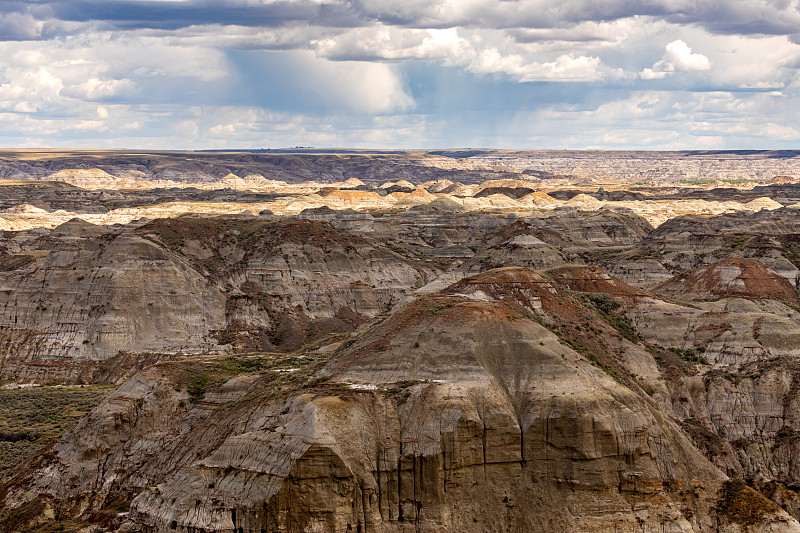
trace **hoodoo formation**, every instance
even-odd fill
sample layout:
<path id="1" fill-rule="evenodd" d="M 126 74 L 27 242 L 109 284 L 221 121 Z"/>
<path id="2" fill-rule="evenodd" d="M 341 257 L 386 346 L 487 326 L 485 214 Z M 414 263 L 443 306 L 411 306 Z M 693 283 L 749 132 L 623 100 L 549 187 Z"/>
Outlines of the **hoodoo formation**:
<path id="1" fill-rule="evenodd" d="M 1 156 L 0 211 L 0 532 L 242 533 L 249 532 L 587 532 L 800 533 L 800 182 L 768 173 L 782 155 L 740 155 L 750 182 L 715 187 L 677 180 L 675 170 L 637 185 L 645 156 L 616 159 L 617 175 L 569 175 L 564 154 L 520 152 L 365 154 L 159 154 L 159 165 L 142 165 L 145 153 Z"/>

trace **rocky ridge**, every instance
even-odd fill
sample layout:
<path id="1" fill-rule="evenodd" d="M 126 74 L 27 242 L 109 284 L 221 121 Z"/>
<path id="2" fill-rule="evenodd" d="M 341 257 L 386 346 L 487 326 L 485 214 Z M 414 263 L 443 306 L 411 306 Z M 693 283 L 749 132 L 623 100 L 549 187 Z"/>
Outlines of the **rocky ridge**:
<path id="1" fill-rule="evenodd" d="M 23 183 L 8 184 L 4 218 L 30 229 L 0 233 L 0 302 L 5 310 L 0 327 L 0 372 L 5 380 L 41 382 L 118 382 L 121 386 L 49 450 L 21 464 L 0 483 L 0 529 L 11 531 L 273 531 L 678 531 L 739 533 L 800 530 L 797 457 L 800 324 L 798 294 L 800 233 L 791 183 L 736 187 L 545 188 L 541 176 L 495 165 L 491 171 L 514 173 L 502 179 L 458 180 L 456 174 L 481 168 L 466 160 L 426 183 L 398 175 L 384 186 L 341 173 L 335 180 L 284 185 L 256 173 L 227 174 L 201 188 L 92 190 L 71 184 L 35 181 L 36 199 Z M 89 198 L 83 213 L 55 227 L 53 205 L 74 206 Z M 173 194 L 179 203 L 160 203 Z M 687 214 L 674 217 L 676 204 Z"/>
<path id="2" fill-rule="evenodd" d="M 160 364 L 131 381 L 96 410 L 75 433 L 52 451 L 58 459 L 42 468 L 31 488 L 11 489 L 5 500 L 12 505 L 28 505 L 39 492 L 53 494 L 48 506 L 56 512 L 66 496 L 91 507 L 120 491 L 141 489 L 119 531 L 152 531 L 325 530 L 438 530 L 535 529 L 604 531 L 610 527 L 633 531 L 643 523 L 676 531 L 713 531 L 716 498 L 725 478 L 647 398 L 611 378 L 538 321 L 558 321 L 574 305 L 556 285 L 531 271 L 514 269 L 491 272 L 463 280 L 440 294 L 406 305 L 337 353 L 318 372 L 319 379 L 276 393 L 256 393 L 273 380 L 275 372 L 227 381 L 180 418 L 194 426 L 166 436 L 171 415 L 188 393 L 174 391 L 175 372 Z M 766 503 L 760 522 L 785 531 L 800 530 L 800 525 L 783 511 Z M 126 441 L 98 445 L 121 415 L 127 420 Z M 156 473 L 161 477 L 151 489 L 141 485 Z M 224 413 L 213 407 L 226 400 Z"/>

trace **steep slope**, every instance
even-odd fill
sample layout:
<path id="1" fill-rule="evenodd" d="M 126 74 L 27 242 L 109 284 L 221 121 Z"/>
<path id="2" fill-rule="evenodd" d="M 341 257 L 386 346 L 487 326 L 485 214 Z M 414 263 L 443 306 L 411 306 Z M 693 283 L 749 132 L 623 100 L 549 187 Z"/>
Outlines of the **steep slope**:
<path id="1" fill-rule="evenodd" d="M 425 284 L 438 272 L 323 223 L 296 220 L 274 221 L 253 218 L 161 219 L 137 228 L 107 230 L 75 221 L 50 231 L 6 236 L 5 268 L 0 275 L 0 379 L 46 382 L 82 382 L 99 375 L 109 375 L 103 368 L 131 360 L 126 354 L 160 354 L 224 352 L 259 349 L 293 350 L 305 344 L 345 335 L 367 318 L 388 310 L 409 291 Z"/>
<path id="2" fill-rule="evenodd" d="M 645 295 L 644 291 L 631 286 L 612 276 L 601 268 L 590 266 L 563 266 L 548 271 L 547 275 L 560 284 L 574 291 L 589 293 L 600 293 L 629 299 Z"/>
<path id="3" fill-rule="evenodd" d="M 799 253 L 800 210 L 795 208 L 783 208 L 772 211 L 742 212 L 712 216 L 687 215 L 670 219 L 649 234 L 631 250 L 614 257 L 602 258 L 602 263 L 607 269 L 631 283 L 650 288 L 668 279 L 673 275 L 726 259 L 756 259 L 788 280 L 792 285 L 797 286 L 800 279 L 800 257 Z"/>
<path id="4" fill-rule="evenodd" d="M 238 289 L 247 294 L 247 285 L 255 283 L 264 294 L 275 294 L 286 301 L 286 308 L 298 308 L 311 317 L 333 316 L 342 305 L 358 313 L 373 316 L 388 309 L 409 288 L 419 286 L 436 273 L 433 269 L 400 257 L 362 238 L 334 228 L 330 224 L 298 219 L 267 220 L 251 218 L 233 219 L 204 219 L 185 217 L 177 219 L 155 221 L 140 228 L 137 233 L 150 237 L 189 260 L 196 269 L 217 286 Z"/>
<path id="5" fill-rule="evenodd" d="M 213 345 L 207 333 L 224 326 L 224 296 L 181 258 L 138 236 L 128 234 L 106 233 L 96 238 L 45 238 L 36 244 L 36 260 L 16 270 L 0 272 L 0 375 L 2 379 L 48 382 L 77 381 L 86 370 L 125 352 L 176 352 L 182 350 L 209 350 Z"/>
<path id="6" fill-rule="evenodd" d="M 101 405 L 41 463 L 6 487 L 3 525 L 10 531 L 21 531 L 49 514 L 68 519 L 93 516 L 124 532 L 267 531 L 624 531 L 800 531 L 800 524 L 750 488 L 724 485 L 725 475 L 709 463 L 648 396 L 623 384 L 571 346 L 585 334 L 552 333 L 557 322 L 579 322 L 606 335 L 611 329 L 547 278 L 525 269 L 501 269 L 462 280 L 441 293 L 412 302 L 354 338 L 317 371 L 308 361 L 292 372 L 262 365 L 262 372 L 228 379 L 234 361 L 202 360 L 162 363 L 140 374 Z M 746 498 L 755 509 L 745 522 L 722 503 L 732 498 Z M 206 375 L 209 386 L 193 403 L 186 379 Z M 101 509 L 135 495 L 127 515 L 119 517 Z"/>
<path id="7" fill-rule="evenodd" d="M 797 293 L 792 285 L 785 279 L 756 259 L 726 259 L 677 276 L 655 287 L 655 291 L 678 298 L 699 299 L 730 297 L 759 298 L 772 298 L 794 304 L 798 303 Z"/>
<path id="8" fill-rule="evenodd" d="M 475 273 L 495 268 L 516 266 L 536 270 L 550 268 L 561 265 L 568 262 L 564 254 L 557 247 L 543 241 L 541 237 L 552 239 L 552 235 L 545 236 L 543 230 L 536 228 L 527 222 L 517 221 L 495 232 L 489 236 L 488 242 L 491 246 L 477 253 L 463 264 L 459 270 L 469 273 Z M 559 240 L 564 239 L 558 235 Z"/>
<path id="9" fill-rule="evenodd" d="M 179 219 L 154 221 L 137 230 L 186 258 L 210 283 L 226 293 L 225 313 L 227 326 L 216 334 L 221 343 L 231 343 L 235 349 L 278 349 L 291 351 L 310 341 L 325 337 L 326 333 L 348 333 L 365 319 L 387 311 L 409 291 L 425 284 L 438 274 L 438 270 L 412 259 L 402 257 L 365 239 L 334 228 L 330 224 L 299 219 L 265 220 L 252 218 L 232 219 Z"/>

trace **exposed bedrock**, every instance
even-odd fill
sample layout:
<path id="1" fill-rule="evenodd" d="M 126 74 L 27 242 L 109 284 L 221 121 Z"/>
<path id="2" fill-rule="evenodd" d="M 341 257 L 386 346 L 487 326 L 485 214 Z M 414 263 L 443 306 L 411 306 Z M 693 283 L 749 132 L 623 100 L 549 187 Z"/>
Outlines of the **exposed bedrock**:
<path id="1" fill-rule="evenodd" d="M 584 337 L 550 331 L 554 320 L 574 316 L 605 335 L 611 331 L 551 278 L 577 290 L 590 285 L 625 298 L 640 298 L 639 292 L 594 269 L 552 271 L 550 278 L 522 269 L 500 269 L 464 279 L 439 293 L 409 303 L 348 342 L 314 373 L 299 369 L 293 377 L 275 370 L 241 375 L 208 389 L 201 398 L 192 397 L 185 380 L 212 369 L 214 360 L 166 361 L 143 371 L 100 405 L 57 445 L 28 481 L 7 488 L 6 507 L 20 513 L 46 496 L 52 513 L 89 512 L 114 498 L 135 496 L 119 530 L 128 532 L 349 531 L 671 531 L 675 532 L 800 531 L 800 524 L 751 488 L 725 486 L 726 477 L 659 406 L 627 377 L 612 377 L 614 347 L 590 359 L 580 343 Z M 719 503 L 725 495 L 750 498 L 757 506 L 755 521 L 743 523 Z"/>
<path id="2" fill-rule="evenodd" d="M 345 334 L 368 318 L 387 311 L 409 291 L 428 283 L 438 272 L 435 268 L 417 263 L 322 223 L 294 220 L 276 222 L 252 219 L 162 219 L 131 232 L 110 232 L 66 238 L 52 234 L 21 244 L 17 257 L 27 258 L 22 268 L 0 272 L 0 379 L 40 382 L 74 382 L 103 374 L 104 363 L 126 354 L 175 354 L 225 352 L 234 349 L 293 349 L 331 334 Z"/>

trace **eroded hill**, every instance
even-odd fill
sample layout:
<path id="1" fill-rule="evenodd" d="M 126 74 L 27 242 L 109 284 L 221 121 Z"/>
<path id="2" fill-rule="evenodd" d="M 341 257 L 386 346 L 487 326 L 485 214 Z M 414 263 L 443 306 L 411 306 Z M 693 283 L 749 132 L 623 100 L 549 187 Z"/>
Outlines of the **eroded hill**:
<path id="1" fill-rule="evenodd" d="M 0 234 L 0 379 L 23 384 L 115 384 L 119 387 L 56 442 L 2 474 L 0 524 L 2 531 L 241 532 L 381 531 L 388 532 L 569 531 L 800 532 L 798 384 L 800 380 L 799 227 L 791 183 L 730 191 L 650 187 L 538 190 L 529 179 L 403 181 L 400 175 L 384 187 L 357 180 L 266 193 L 266 187 L 237 191 L 239 177 L 224 175 L 228 189 L 175 189 L 191 201 L 179 208 L 150 201 L 165 193 L 116 189 L 109 201 L 128 203 L 125 219 L 89 221 L 112 211 L 97 208 L 78 217 L 27 201 L 5 220 L 59 220 Z M 61 200 L 100 197 L 88 188 L 37 183 L 36 190 Z M 68 174 L 70 178 L 114 180 L 101 174 Z M 12 198 L 25 198 L 25 185 L 13 184 Z"/>

